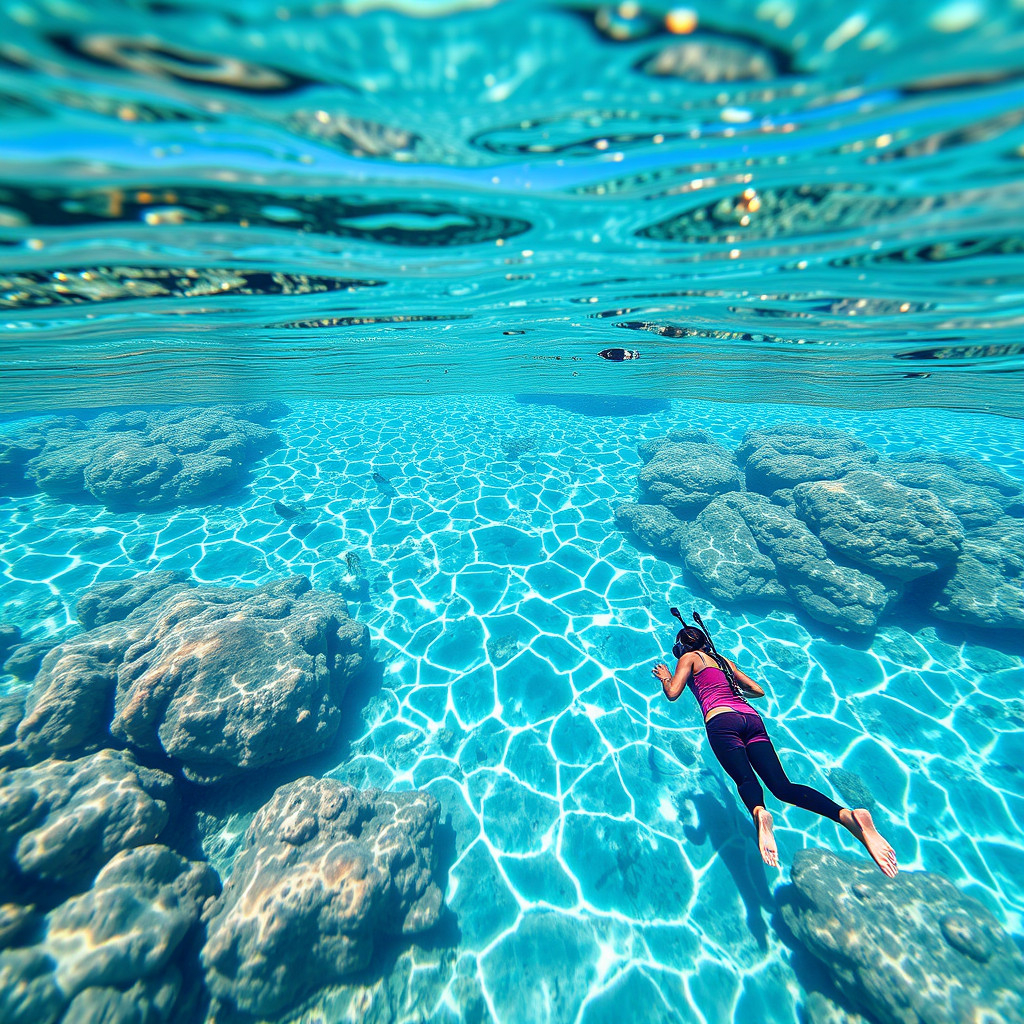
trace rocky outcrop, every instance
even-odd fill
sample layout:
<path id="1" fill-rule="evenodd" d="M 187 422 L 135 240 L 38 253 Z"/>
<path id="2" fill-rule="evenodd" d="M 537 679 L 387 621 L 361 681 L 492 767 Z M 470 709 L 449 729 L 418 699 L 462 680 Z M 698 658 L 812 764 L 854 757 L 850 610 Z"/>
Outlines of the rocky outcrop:
<path id="1" fill-rule="evenodd" d="M 879 464 L 878 469 L 905 486 L 927 490 L 959 517 L 965 529 L 970 530 L 993 525 L 1006 516 L 1019 519 L 1024 518 L 1024 486 L 983 462 L 966 456 L 916 449 L 892 457 Z"/>
<path id="2" fill-rule="evenodd" d="M 688 525 L 662 505 L 640 504 L 626 501 L 615 508 L 615 524 L 622 530 L 630 533 L 647 547 L 671 559 L 678 559 L 684 555 L 688 544 Z"/>
<path id="3" fill-rule="evenodd" d="M 990 526 L 980 528 L 969 534 L 953 570 L 943 582 L 931 606 L 932 613 L 941 620 L 982 627 L 1019 630 L 1024 629 L 1024 534 L 1020 521 L 1006 517 Z"/>
<path id="4" fill-rule="evenodd" d="M 126 580 L 112 581 L 95 585 L 88 590 L 79 601 L 76 608 L 76 614 L 84 629 L 91 630 L 112 622 L 121 622 L 155 596 L 166 598 L 171 592 L 169 588 L 180 591 L 190 587 L 187 576 L 182 572 L 174 570 L 162 570 L 137 575 Z"/>
<path id="5" fill-rule="evenodd" d="M 994 468 L 970 457 L 916 450 L 885 459 L 852 434 L 826 426 L 784 424 L 746 432 L 732 464 L 730 454 L 705 431 L 678 431 L 639 443 L 638 450 L 645 463 L 637 478 L 645 504 L 626 502 L 615 508 L 616 525 L 669 562 L 681 558 L 691 573 L 721 602 L 760 600 L 792 602 L 816 620 L 845 632 L 871 633 L 887 609 L 907 597 L 945 621 L 997 629 L 1024 630 L 1024 521 L 1024 486 Z"/>
<path id="6" fill-rule="evenodd" d="M 19 627 L 13 624 L 4 623 L 0 625 L 0 664 L 3 664 L 11 653 L 22 644 L 22 640 L 21 631 Z"/>
<path id="7" fill-rule="evenodd" d="M 173 959 L 194 930 L 207 903 L 220 890 L 216 873 L 206 864 L 189 861 L 162 845 L 147 845 L 119 853 L 101 870 L 89 890 L 66 901 L 47 915 L 39 944 L 0 951 L 0 1018 L 6 1022 L 82 1024 L 88 1020 L 135 1021 L 146 1024 L 170 1020 L 183 979 Z"/>
<path id="8" fill-rule="evenodd" d="M 928 491 L 904 486 L 878 472 L 858 470 L 847 473 L 840 479 L 799 483 L 792 492 L 799 515 L 828 547 L 877 574 L 907 581 L 931 574 L 955 560 L 963 544 L 964 536 L 960 520 Z"/>
<path id="9" fill-rule="evenodd" d="M 28 483 L 61 500 L 96 500 L 111 508 L 136 510 L 198 503 L 244 482 L 252 463 L 280 446 L 280 437 L 266 425 L 289 411 L 280 402 L 259 402 L 240 405 L 173 409 L 154 412 L 106 413 L 86 421 L 72 416 L 31 425 L 18 434 L 0 439 L 0 485 L 11 489 Z"/>
<path id="10" fill-rule="evenodd" d="M 682 430 L 678 429 L 671 430 L 664 436 L 643 441 L 637 445 L 637 451 L 644 463 L 649 462 L 662 447 L 678 445 L 690 445 L 707 446 L 715 449 L 719 453 L 728 455 L 728 451 L 721 445 L 711 432 L 695 428 Z"/>
<path id="11" fill-rule="evenodd" d="M 865 469 L 878 460 L 878 454 L 851 434 L 834 428 L 802 424 L 781 424 L 768 429 L 747 431 L 735 459 L 745 470 L 746 487 L 768 496 L 779 489 L 788 489 L 804 481 L 835 480 L 855 469 Z"/>
<path id="12" fill-rule="evenodd" d="M 741 517 L 758 547 L 775 566 L 778 580 L 791 600 L 813 618 L 842 631 L 864 633 L 873 631 L 895 592 L 875 578 L 854 568 L 841 566 L 831 559 L 818 538 L 797 518 L 765 497 L 749 493 L 725 496 L 708 509 L 710 516 L 728 510 Z"/>
<path id="13" fill-rule="evenodd" d="M 53 649 L 45 658 L 27 698 L 24 716 L 17 727 L 17 746 L 29 762 L 50 756 L 71 757 L 104 747 L 122 744 L 171 757 L 189 780 L 210 784 L 254 768 L 295 760 L 325 749 L 340 725 L 340 706 L 349 683 L 369 652 L 367 627 L 349 617 L 344 599 L 334 594 L 312 590 L 307 579 L 299 576 L 251 589 L 191 586 L 172 573 L 155 573 L 93 588 L 80 602 L 80 615 L 94 627 Z"/>
<path id="14" fill-rule="evenodd" d="M 871 864 L 854 864 L 822 850 L 801 850 L 795 855 L 792 873 L 794 891 L 782 906 L 782 917 L 794 934 L 829 970 L 832 980 L 854 1007 L 861 1009 L 881 1024 L 959 1024 L 963 1021 L 996 1020 L 1011 1024 L 1024 1022 L 1024 960 L 1012 940 L 983 905 L 964 895 L 942 875 L 906 871 L 889 880 Z"/>
<path id="15" fill-rule="evenodd" d="M 118 666 L 132 642 L 142 634 L 143 624 L 137 621 L 131 630 L 116 626 L 89 631 L 51 649 L 44 658 L 26 699 L 24 715 L 17 727 L 17 746 L 28 761 L 35 761 L 51 756 L 65 758 L 76 757 L 112 745 L 108 727 L 112 714 Z"/>
<path id="16" fill-rule="evenodd" d="M 24 689 L 13 691 L 0 696 L 0 767 L 19 765 L 24 762 L 24 754 L 17 746 L 17 726 L 24 714 L 26 695 Z"/>
<path id="17" fill-rule="evenodd" d="M 55 417 L 32 423 L 15 432 L 0 434 L 0 494 L 18 493 L 31 489 L 32 483 L 26 479 L 26 470 L 29 460 L 38 455 L 45 447 L 47 432 L 51 429 L 65 428 L 78 421 L 75 417 L 59 418 Z"/>
<path id="18" fill-rule="evenodd" d="M 641 490 L 651 502 L 659 503 L 677 515 L 685 517 L 695 514 L 717 495 L 731 491 L 739 491 L 742 485 L 740 473 L 727 450 L 719 444 L 696 440 L 687 441 L 673 440 L 671 435 L 666 440 L 641 446 L 641 457 L 649 455 L 649 460 L 639 473 L 639 482 Z M 690 436 L 677 431 L 674 436 L 678 439 Z"/>
<path id="19" fill-rule="evenodd" d="M 212 913 L 202 957 L 209 990 L 216 1000 L 256 1017 L 280 1014 L 320 987 L 335 983 L 368 964 L 375 943 L 383 936 L 415 934 L 431 927 L 439 918 L 442 894 L 434 878 L 437 863 L 433 837 L 440 810 L 434 797 L 422 792 L 383 793 L 375 790 L 359 792 L 334 780 L 305 778 L 281 787 L 253 819 L 229 879 Z"/>
<path id="20" fill-rule="evenodd" d="M 12 651 L 3 663 L 3 671 L 10 674 L 23 681 L 32 680 L 38 672 L 44 657 L 59 641 L 55 639 L 50 639 L 21 644 Z"/>
<path id="21" fill-rule="evenodd" d="M 117 672 L 117 688 L 111 734 L 139 749 L 164 752 L 180 764 L 186 778 L 199 783 L 214 783 L 245 770 L 295 760 L 323 750 L 337 732 L 345 690 L 370 650 L 367 627 L 349 617 L 344 600 L 336 595 L 312 590 L 307 579 L 297 577 L 254 589 L 198 588 L 173 591 L 146 616 L 144 633 L 127 650 Z"/>
<path id="22" fill-rule="evenodd" d="M 66 886 L 91 878 L 101 866 L 120 851 L 153 842 L 168 823 L 174 780 L 164 772 L 140 766 L 128 751 L 105 750 L 71 762 L 50 760 L 0 773 L 0 890 L 16 898 L 26 882 L 47 882 Z"/>
<path id="23" fill-rule="evenodd" d="M 724 501 L 715 501 L 702 510 L 689 532 L 685 553 L 685 566 L 721 601 L 735 601 L 745 599 L 786 600 L 787 589 L 780 583 L 774 561 L 761 551 L 743 515 L 732 505 Z"/>

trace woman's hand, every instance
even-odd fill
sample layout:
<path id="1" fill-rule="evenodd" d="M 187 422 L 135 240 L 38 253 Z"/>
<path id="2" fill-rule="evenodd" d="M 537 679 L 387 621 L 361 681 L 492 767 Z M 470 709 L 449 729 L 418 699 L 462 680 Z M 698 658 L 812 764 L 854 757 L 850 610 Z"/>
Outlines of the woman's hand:
<path id="1" fill-rule="evenodd" d="M 663 685 L 673 677 L 666 664 L 660 663 L 653 668 L 652 673 Z"/>

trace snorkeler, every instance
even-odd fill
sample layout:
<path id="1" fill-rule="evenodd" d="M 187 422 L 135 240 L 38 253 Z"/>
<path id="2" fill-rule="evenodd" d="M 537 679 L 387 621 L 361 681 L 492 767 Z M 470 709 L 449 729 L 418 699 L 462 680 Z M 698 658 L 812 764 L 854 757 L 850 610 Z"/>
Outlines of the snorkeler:
<path id="1" fill-rule="evenodd" d="M 741 798 L 755 820 L 761 857 L 769 866 L 778 866 L 777 848 L 773 832 L 773 817 L 764 805 L 764 794 L 756 776 L 761 778 L 776 798 L 822 815 L 842 825 L 863 844 L 884 874 L 893 878 L 899 870 L 894 851 L 878 833 L 867 808 L 844 809 L 816 789 L 789 781 L 759 714 L 743 696 L 764 697 L 764 689 L 729 660 L 719 655 L 698 613 L 692 616 L 700 628 L 687 625 L 676 608 L 670 611 L 682 624 L 672 651 L 679 661 L 673 675 L 663 663 L 655 666 L 652 674 L 661 681 L 667 699 L 675 701 L 689 684 L 700 707 L 711 748 L 736 785 Z"/>
<path id="2" fill-rule="evenodd" d="M 609 348 L 599 352 L 598 355 L 606 360 L 615 361 L 620 361 L 636 359 L 640 358 L 640 353 L 635 350 L 629 350 L 622 348 Z"/>

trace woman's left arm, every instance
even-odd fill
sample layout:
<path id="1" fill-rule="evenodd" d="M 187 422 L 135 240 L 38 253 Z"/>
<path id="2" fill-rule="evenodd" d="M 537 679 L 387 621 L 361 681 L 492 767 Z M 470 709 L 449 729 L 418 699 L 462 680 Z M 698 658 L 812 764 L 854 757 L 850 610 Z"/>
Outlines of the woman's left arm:
<path id="1" fill-rule="evenodd" d="M 749 696 L 756 698 L 765 696 L 765 691 L 761 686 L 745 673 L 741 670 L 730 659 L 725 659 L 733 671 L 735 679 L 742 690 Z"/>

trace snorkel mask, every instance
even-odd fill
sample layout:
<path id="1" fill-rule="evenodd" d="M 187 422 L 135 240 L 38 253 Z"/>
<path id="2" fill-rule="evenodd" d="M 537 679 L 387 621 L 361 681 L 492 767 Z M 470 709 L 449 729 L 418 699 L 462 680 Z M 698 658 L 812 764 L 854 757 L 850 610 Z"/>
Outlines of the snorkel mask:
<path id="1" fill-rule="evenodd" d="M 703 636 L 710 650 L 714 653 L 714 646 L 709 633 L 704 625 L 703 621 L 700 616 L 696 611 L 692 611 L 692 617 L 700 632 Z M 673 607 L 670 610 L 671 614 L 679 620 L 685 630 L 696 632 L 695 628 L 688 625 L 677 608 Z M 683 656 L 687 652 L 687 648 L 677 639 L 673 646 L 672 651 L 674 657 L 679 658 Z"/>

